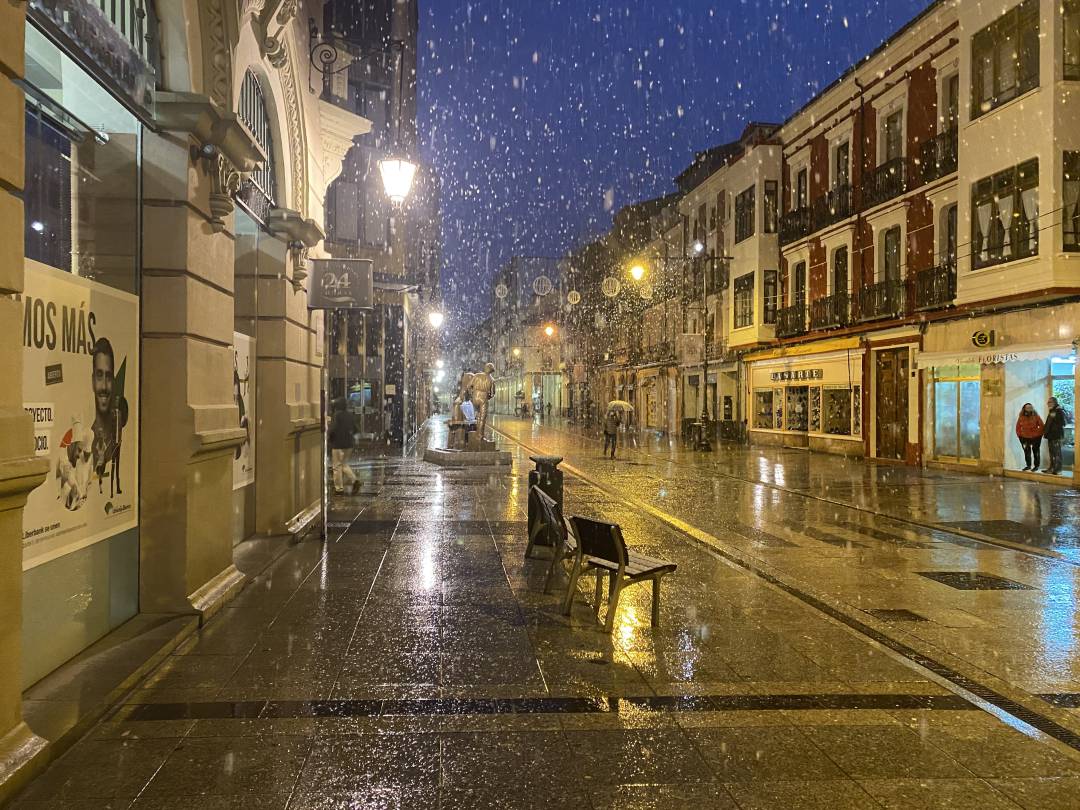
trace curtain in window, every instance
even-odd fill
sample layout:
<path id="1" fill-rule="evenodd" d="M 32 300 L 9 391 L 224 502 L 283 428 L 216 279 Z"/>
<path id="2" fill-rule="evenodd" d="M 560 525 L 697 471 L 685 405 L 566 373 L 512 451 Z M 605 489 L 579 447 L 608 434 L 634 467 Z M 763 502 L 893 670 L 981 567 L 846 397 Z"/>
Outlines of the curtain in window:
<path id="1" fill-rule="evenodd" d="M 1066 248 L 1076 248 L 1080 243 L 1080 173 L 1076 170 L 1080 169 L 1080 153 L 1066 153 L 1065 158 L 1063 222 Z"/>
<path id="2" fill-rule="evenodd" d="M 1028 240 L 1027 251 L 1030 256 L 1038 253 L 1038 235 L 1039 231 L 1038 218 L 1038 187 L 1025 189 L 1021 194 L 1023 209 L 1028 222 Z"/>
<path id="3" fill-rule="evenodd" d="M 989 199 L 978 204 L 977 213 L 977 221 L 976 248 L 978 259 L 984 263 L 990 260 L 990 227 L 992 215 L 992 203 Z"/>
<path id="4" fill-rule="evenodd" d="M 1000 229 L 994 224 L 995 234 L 1000 234 L 1000 238 L 995 240 L 995 246 L 999 251 L 999 255 L 1006 256 L 1013 256 L 1013 220 L 1014 190 L 1010 188 L 997 199 L 998 216 L 1000 223 Z"/>

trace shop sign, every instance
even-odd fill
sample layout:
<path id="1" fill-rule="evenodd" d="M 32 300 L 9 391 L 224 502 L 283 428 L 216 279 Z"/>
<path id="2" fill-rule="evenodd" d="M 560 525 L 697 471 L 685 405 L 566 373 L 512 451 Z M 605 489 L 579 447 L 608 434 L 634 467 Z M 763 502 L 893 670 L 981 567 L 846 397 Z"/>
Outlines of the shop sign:
<path id="1" fill-rule="evenodd" d="M 153 89 L 156 83 L 154 72 L 132 42 L 128 40 L 97 3 L 86 0 L 30 0 L 30 15 L 42 24 L 66 49 L 100 79 L 109 84 L 137 106 L 149 112 L 153 106 Z M 120 8 L 131 10 L 127 4 L 121 4 Z"/>
<path id="2" fill-rule="evenodd" d="M 996 346 L 996 332 L 993 330 L 978 330 L 972 334 L 972 344 L 976 347 L 981 349 Z"/>
<path id="3" fill-rule="evenodd" d="M 310 309 L 371 309 L 373 305 L 373 261 L 365 259 L 318 259 L 310 261 L 312 266 L 308 305 Z"/>
<path id="4" fill-rule="evenodd" d="M 33 420 L 35 456 L 49 460 L 47 479 L 29 494 L 23 513 L 23 563 L 24 571 L 137 526 L 139 438 L 139 349 L 138 298 L 129 294 L 28 260 L 20 304 L 23 311 L 23 407 Z"/>
<path id="5" fill-rule="evenodd" d="M 799 369 L 774 372 L 770 375 L 773 382 L 820 380 L 823 379 L 823 369 Z"/>

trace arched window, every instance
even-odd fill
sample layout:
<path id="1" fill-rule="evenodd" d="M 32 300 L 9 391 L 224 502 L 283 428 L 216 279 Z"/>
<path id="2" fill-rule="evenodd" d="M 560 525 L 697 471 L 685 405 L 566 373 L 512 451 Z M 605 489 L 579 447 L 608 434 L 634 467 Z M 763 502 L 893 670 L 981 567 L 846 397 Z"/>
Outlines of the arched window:
<path id="1" fill-rule="evenodd" d="M 262 168 L 252 172 L 244 182 L 238 194 L 239 201 L 259 220 L 265 224 L 269 212 L 277 203 L 277 187 L 272 129 L 266 106 L 265 97 L 259 79 L 249 70 L 245 74 L 240 94 L 238 114 L 266 155 L 266 160 Z"/>

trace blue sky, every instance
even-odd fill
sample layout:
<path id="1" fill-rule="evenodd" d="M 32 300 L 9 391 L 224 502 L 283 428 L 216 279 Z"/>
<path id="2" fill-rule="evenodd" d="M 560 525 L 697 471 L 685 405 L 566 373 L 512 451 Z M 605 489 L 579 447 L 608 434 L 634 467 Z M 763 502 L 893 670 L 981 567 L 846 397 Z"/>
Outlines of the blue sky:
<path id="1" fill-rule="evenodd" d="M 781 121 L 927 6 L 928 0 L 608 0 L 421 0 L 419 133 L 425 158 L 442 174 L 445 264 L 444 291 L 448 313 L 468 322 L 484 310 L 490 276 L 512 255 L 559 256 L 575 244 L 608 228 L 613 211 L 628 203 L 665 193 L 696 151 L 736 138 L 747 120 Z"/>

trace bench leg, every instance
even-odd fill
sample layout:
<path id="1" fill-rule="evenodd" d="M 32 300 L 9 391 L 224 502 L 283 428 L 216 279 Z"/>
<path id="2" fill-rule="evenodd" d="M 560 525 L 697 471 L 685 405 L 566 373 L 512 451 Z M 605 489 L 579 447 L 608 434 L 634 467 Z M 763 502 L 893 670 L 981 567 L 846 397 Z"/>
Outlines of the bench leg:
<path id="1" fill-rule="evenodd" d="M 596 575 L 594 594 L 594 614 L 598 620 L 603 592 L 603 580 L 604 572 L 600 569 L 598 569 Z"/>
<path id="2" fill-rule="evenodd" d="M 563 606 L 563 615 L 570 615 L 572 610 L 572 605 L 576 594 L 577 584 L 581 571 L 581 562 L 580 558 L 575 558 L 575 562 L 570 575 L 567 591 Z"/>
<path id="3" fill-rule="evenodd" d="M 559 549 L 555 549 L 552 557 L 550 561 L 545 579 L 544 588 L 544 594 L 550 593 L 550 586 L 555 570 L 565 557 L 564 556 Z"/>
<path id="4" fill-rule="evenodd" d="M 609 598 L 608 609 L 605 624 L 605 629 L 609 634 L 613 629 L 614 621 L 622 588 L 622 581 L 614 573 L 611 578 L 611 586 Z"/>
<path id="5" fill-rule="evenodd" d="M 529 559 L 533 558 L 535 541 L 542 529 L 542 525 L 541 521 L 537 520 L 533 527 L 532 531 L 530 532 L 527 546 L 525 554 L 525 559 Z"/>
<path id="6" fill-rule="evenodd" d="M 651 623 L 652 627 L 659 627 L 660 623 L 660 587 L 661 577 L 656 577 L 652 579 L 652 600 Z"/>

